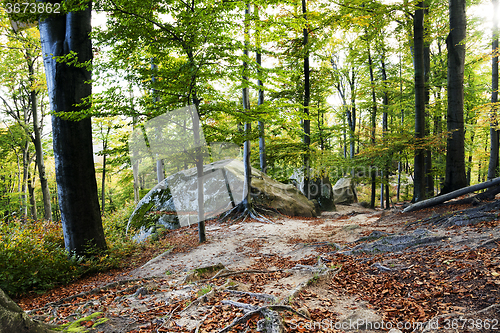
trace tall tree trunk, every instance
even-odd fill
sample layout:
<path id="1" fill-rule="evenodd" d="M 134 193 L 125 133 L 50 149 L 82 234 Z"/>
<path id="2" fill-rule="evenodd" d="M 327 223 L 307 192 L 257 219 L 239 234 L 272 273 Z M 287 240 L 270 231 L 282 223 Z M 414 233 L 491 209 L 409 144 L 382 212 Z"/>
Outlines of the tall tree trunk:
<path id="1" fill-rule="evenodd" d="M 373 69 L 373 64 L 370 47 L 368 47 L 368 57 L 370 77 L 371 88 L 372 100 L 371 125 L 371 141 L 373 145 L 375 145 L 376 127 L 377 105 L 375 89 L 375 83 Z M 370 208 L 375 208 L 376 186 L 376 168 L 371 168 L 371 195 Z"/>
<path id="2" fill-rule="evenodd" d="M 351 69 L 351 78 L 349 82 L 350 88 L 351 100 L 350 111 L 348 111 L 348 123 L 350 131 L 349 130 L 350 146 L 350 158 L 353 159 L 355 154 L 355 141 L 356 119 L 356 104 L 355 81 L 355 70 L 353 66 Z"/>
<path id="3" fill-rule="evenodd" d="M 106 154 L 105 152 L 103 156 L 102 171 L 101 190 L 101 211 L 103 215 L 105 211 L 105 197 L 106 197 L 105 193 L 106 173 Z"/>
<path id="4" fill-rule="evenodd" d="M 425 199 L 426 192 L 425 183 L 426 178 L 425 167 L 425 150 L 420 147 L 422 140 L 425 136 L 425 84 L 424 39 L 424 2 L 422 1 L 417 4 L 418 9 L 415 11 L 414 20 L 414 70 L 415 100 L 415 134 L 417 149 L 415 150 L 414 163 L 414 191 L 413 202 L 417 202 Z"/>
<path id="5" fill-rule="evenodd" d="M 447 85 L 448 95 L 447 128 L 448 132 L 446 162 L 445 180 L 442 193 L 447 193 L 466 186 L 465 161 L 465 149 L 464 144 L 465 140 L 464 129 L 464 76 L 465 54 L 466 23 L 465 0 L 449 0 L 450 32 L 446 40 L 448 51 L 448 66 Z"/>
<path id="6" fill-rule="evenodd" d="M 195 93 L 193 96 L 193 102 L 195 106 L 193 117 L 193 123 L 194 141 L 196 152 L 196 161 L 195 163 L 197 171 L 197 191 L 198 213 L 198 228 L 199 242 L 202 243 L 206 241 L 205 219 L 204 202 L 203 168 L 204 164 L 203 157 L 203 153 L 201 143 L 201 134 L 200 136 L 201 129 L 199 107 L 200 101 Z"/>
<path id="7" fill-rule="evenodd" d="M 261 50 L 260 33 L 259 28 L 255 31 L 256 35 L 256 44 L 257 48 L 256 55 L 257 70 L 258 78 L 257 83 L 259 88 L 258 93 L 258 99 L 257 104 L 258 106 L 263 105 L 264 101 L 264 94 L 262 78 L 262 57 Z M 259 119 L 258 123 L 259 133 L 259 152 L 260 168 L 262 172 L 266 173 L 267 165 L 266 157 L 265 140 L 265 125 L 263 121 Z M 257 5 L 254 5 L 254 15 L 258 22 L 258 9 Z"/>
<path id="8" fill-rule="evenodd" d="M 389 101 L 387 83 L 387 77 L 385 59 L 385 50 L 382 56 L 381 66 L 383 85 L 384 89 L 383 94 L 383 119 L 382 123 L 383 129 L 383 136 L 385 140 L 388 131 L 388 115 Z M 385 187 L 385 191 L 381 190 L 381 208 L 384 208 L 383 202 L 385 199 L 385 208 L 389 209 L 390 207 L 389 176 L 390 170 L 389 171 L 390 162 L 392 159 L 392 152 L 386 159 L 384 163 L 384 180 L 382 183 L 382 187 L 381 189 Z M 383 194 L 383 193 L 385 193 L 385 198 Z"/>
<path id="9" fill-rule="evenodd" d="M 41 121 L 38 116 L 37 97 L 37 93 L 34 87 L 35 81 L 33 63 L 31 59 L 28 59 L 28 66 L 31 89 L 30 96 L 31 110 L 33 118 L 33 129 L 34 135 L 32 139 L 35 147 L 36 161 L 38 169 L 43 200 L 44 210 L 44 219 L 50 221 L 52 218 L 51 197 L 44 162 L 44 154 L 42 146 L 40 129 L 41 127 Z"/>
<path id="10" fill-rule="evenodd" d="M 310 174 L 309 176 L 310 154 L 309 150 L 310 142 L 310 126 L 309 113 L 310 91 L 310 73 L 308 44 L 309 34 L 307 23 L 307 0 L 302 0 L 302 9 L 303 17 L 306 23 L 305 27 L 303 29 L 303 45 L 305 54 L 303 60 L 304 80 L 303 113 L 304 111 L 303 128 L 303 141 L 305 148 L 303 163 L 304 165 L 304 184 L 303 193 L 308 199 L 310 196 L 309 190 Z"/>
<path id="11" fill-rule="evenodd" d="M 498 62 L 498 45 L 499 41 L 498 34 L 498 20 L 497 16 L 498 8 L 498 0 L 492 0 L 493 8 L 493 25 L 492 48 L 492 91 L 491 98 L 492 108 L 490 112 L 490 155 L 488 171 L 488 179 L 492 179 L 498 176 L 499 172 L 498 168 L 499 166 L 499 137 L 497 108 L 496 104 L 498 101 L 498 77 L 499 73 Z"/>
<path id="12" fill-rule="evenodd" d="M 106 183 L 107 153 L 108 146 L 109 136 L 111 129 L 111 125 L 109 124 L 108 123 L 105 136 L 103 138 L 103 156 L 102 169 L 101 190 L 101 211 L 103 215 L 105 211 L 105 202 L 106 194 L 105 196 L 106 190 L 105 192 L 106 186 L 105 188 Z M 102 126 L 101 128 L 101 135 L 102 133 Z"/>
<path id="13" fill-rule="evenodd" d="M 396 201 L 399 202 L 401 189 L 401 185 L 402 167 L 402 163 L 401 158 L 400 156 L 398 163 L 398 175 L 397 186 Z M 400 64 L 399 72 L 400 86 L 400 101 L 402 101 L 403 97 L 403 88 L 402 71 L 402 67 L 401 54 L 399 58 Z M 400 104 L 401 108 L 401 126 L 405 125 L 404 124 L 404 109 Z"/>
<path id="14" fill-rule="evenodd" d="M 251 150 L 250 143 L 250 139 L 251 123 L 247 120 L 244 125 L 244 132 L 245 138 L 243 155 L 244 173 L 244 183 L 242 204 L 245 210 L 251 209 L 251 173 L 250 154 Z M 244 87 L 242 91 L 242 104 L 244 112 L 249 112 L 250 108 L 249 90 L 248 83 L 249 80 L 248 75 L 248 64 L 246 61 L 249 55 L 249 30 L 250 8 L 250 3 L 247 3 L 245 9 L 245 25 L 244 30 L 245 40 L 245 44 L 243 52 L 245 57 L 243 64 L 243 75 L 242 79 Z"/>
<path id="15" fill-rule="evenodd" d="M 429 111 L 430 91 L 429 81 L 431 68 L 430 53 L 430 43 L 427 39 L 429 34 L 424 22 L 424 67 L 425 101 L 426 127 L 425 131 L 426 135 L 430 135 L 430 129 L 431 119 Z M 432 153 L 431 149 L 427 148 L 425 152 L 425 177 L 426 197 L 430 197 L 434 196 L 434 179 L 433 170 Z M 424 12 L 424 18 L 428 12 L 427 5 L 425 5 Z"/>
<path id="16" fill-rule="evenodd" d="M 35 186 L 34 177 L 32 177 L 31 172 L 28 171 L 27 187 L 28 189 L 30 205 L 30 214 L 33 220 L 38 220 L 37 209 L 35 193 Z"/>
<path id="17" fill-rule="evenodd" d="M 164 169 L 164 164 L 163 159 L 162 159 L 157 156 L 156 157 L 156 165 L 157 181 L 158 183 L 162 182 L 165 178 Z M 157 66 L 154 58 L 151 58 L 151 69 L 152 73 L 153 73 L 151 78 L 153 86 L 156 81 L 155 72 L 156 72 L 158 67 Z M 153 99 L 153 107 L 156 108 L 156 105 L 158 101 L 158 97 L 156 93 L 156 91 L 153 87 L 152 91 Z M 159 137 L 161 137 L 161 133 L 158 133 Z"/>
<path id="18" fill-rule="evenodd" d="M 54 58 L 74 52 L 78 55 L 78 61 L 81 63 L 92 60 L 92 49 L 90 37 L 91 27 L 91 1 L 86 9 L 79 11 L 50 17 L 40 22 L 40 32 L 51 110 L 56 112 L 52 117 L 53 148 L 56 166 L 56 180 L 66 249 L 71 253 L 79 255 L 85 255 L 89 249 L 96 250 L 102 250 L 107 248 L 105 240 L 99 206 L 97 186 L 93 156 L 91 118 L 87 117 L 77 121 L 66 120 L 59 116 L 57 112 L 81 111 L 89 106 L 87 100 L 91 94 L 91 72 L 86 68 L 59 62 Z"/>
<path id="19" fill-rule="evenodd" d="M 135 161 L 133 165 L 132 164 L 133 175 L 133 179 L 134 203 L 136 204 L 138 203 L 140 199 L 140 195 L 139 191 L 140 187 L 139 170 L 139 162 L 137 157 L 138 155 L 137 149 L 133 149 L 132 156 L 134 161 Z M 135 115 L 133 118 L 133 127 L 134 129 L 137 122 L 137 118 Z"/>
<path id="20" fill-rule="evenodd" d="M 23 164 L 22 169 L 22 182 L 21 186 L 22 206 L 22 212 L 25 217 L 28 215 L 28 192 L 27 190 L 28 172 L 30 160 L 29 155 L 29 141 L 26 141 L 22 150 L 22 155 L 23 159 L 22 164 Z"/>

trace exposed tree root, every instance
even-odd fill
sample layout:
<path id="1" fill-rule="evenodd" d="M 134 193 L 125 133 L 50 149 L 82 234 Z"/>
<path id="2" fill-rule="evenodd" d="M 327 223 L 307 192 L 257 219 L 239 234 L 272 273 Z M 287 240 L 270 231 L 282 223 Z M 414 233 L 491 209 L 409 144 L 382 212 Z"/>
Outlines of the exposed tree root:
<path id="1" fill-rule="evenodd" d="M 417 224 L 420 225 L 427 225 L 448 227 L 458 225 L 458 226 L 479 224 L 477 223 L 494 220 L 498 218 L 498 214 L 496 213 L 500 208 L 500 201 L 495 201 L 476 207 L 470 208 L 451 214 L 445 214 L 435 215 L 425 219 L 416 221 L 409 223 L 405 226 L 405 229 Z"/>
<path id="2" fill-rule="evenodd" d="M 111 289 L 111 288 L 135 282 L 141 281 L 145 281 L 157 279 L 161 279 L 161 277 L 147 277 L 149 278 L 144 278 L 130 279 L 112 282 L 100 287 L 95 288 L 88 291 L 84 292 L 61 299 L 60 300 L 48 303 L 43 307 L 26 311 L 27 314 L 31 314 L 38 311 L 42 311 L 49 308 L 57 307 L 61 307 L 67 305 L 76 305 L 70 302 L 77 298 L 82 298 L 91 295 L 97 294 L 104 290 Z M 136 290 L 142 286 L 136 285 L 117 292 L 120 293 L 128 293 Z M 89 302 L 87 301 L 81 303 L 83 304 Z"/>
<path id="3" fill-rule="evenodd" d="M 491 239 L 484 242 L 474 247 L 474 249 L 484 247 L 486 247 L 490 245 L 496 245 L 497 243 L 500 244 L 500 237 L 496 237 L 496 238 Z"/>
<path id="4" fill-rule="evenodd" d="M 322 271 L 317 271 L 316 274 L 311 277 L 307 280 L 301 283 L 294 288 L 286 297 L 282 298 L 280 304 L 289 304 L 300 292 L 320 278 L 321 278 L 328 275 L 331 278 L 338 273 L 341 269 L 341 267 L 340 267 L 336 269 L 332 269 L 328 268 L 325 266 Z"/>
<path id="5" fill-rule="evenodd" d="M 224 222 L 228 220 L 235 222 L 242 220 L 243 223 L 247 218 L 251 218 L 260 222 L 265 223 L 269 223 L 274 224 L 274 222 L 267 218 L 264 214 L 271 215 L 283 215 L 276 210 L 274 210 L 257 205 L 250 205 L 249 207 L 245 207 L 242 203 L 234 207 L 230 210 L 222 214 L 217 220 L 219 222 Z"/>
<path id="6" fill-rule="evenodd" d="M 184 313 L 186 312 L 190 309 L 208 301 L 209 300 L 213 297 L 214 297 L 215 293 L 225 289 L 230 286 L 230 282 L 229 279 L 226 283 L 221 286 L 217 287 L 211 286 L 212 289 L 207 293 L 203 295 L 202 295 L 192 302 L 185 308 L 180 312 Z"/>
<path id="7" fill-rule="evenodd" d="M 241 296 L 248 296 L 256 298 L 265 301 L 273 303 L 276 303 L 278 300 L 276 296 L 268 294 L 259 293 L 255 293 L 242 291 L 227 289 L 223 291 L 228 293 Z"/>

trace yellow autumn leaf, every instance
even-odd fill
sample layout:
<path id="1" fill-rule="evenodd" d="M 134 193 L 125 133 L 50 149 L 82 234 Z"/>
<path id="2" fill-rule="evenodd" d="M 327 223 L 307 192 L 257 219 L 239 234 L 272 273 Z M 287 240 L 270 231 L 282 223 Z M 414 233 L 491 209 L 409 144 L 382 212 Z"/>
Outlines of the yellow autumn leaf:
<path id="1" fill-rule="evenodd" d="M 496 272 L 497 271 L 493 271 L 492 270 L 491 275 L 496 277 L 500 276 L 500 273 Z"/>

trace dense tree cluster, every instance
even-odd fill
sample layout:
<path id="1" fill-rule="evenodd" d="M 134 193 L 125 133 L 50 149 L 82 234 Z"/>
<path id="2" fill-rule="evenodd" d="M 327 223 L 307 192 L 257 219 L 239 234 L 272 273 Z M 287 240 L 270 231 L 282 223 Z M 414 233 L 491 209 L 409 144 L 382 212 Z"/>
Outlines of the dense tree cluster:
<path id="1" fill-rule="evenodd" d="M 44 217 L 75 221 L 100 234 L 99 210 L 111 210 L 127 200 L 137 199 L 157 181 L 157 175 L 165 175 L 209 161 L 213 157 L 177 159 L 145 162 L 147 167 L 131 166 L 127 147 L 129 133 L 154 117 L 193 104 L 200 120 L 199 127 L 208 142 L 231 142 L 245 149 L 244 160 L 282 182 L 302 173 L 304 194 L 309 194 L 308 180 L 326 176 L 333 181 L 348 174 L 359 184 L 371 185 L 364 194 L 374 208 L 379 195 L 382 208 L 402 199 L 418 201 L 496 176 L 498 171 L 497 86 L 497 28 L 487 29 L 475 14 L 490 3 L 434 0 L 388 3 L 377 1 L 278 0 L 245 2 L 210 0 L 136 1 L 102 0 L 91 3 L 96 16 L 106 20 L 93 28 L 90 41 L 76 46 L 69 38 L 85 38 L 90 30 L 90 3 L 64 2 L 62 16 L 39 16 L 42 45 L 36 28 L 15 32 L 10 21 L 20 18 L 2 8 L 1 108 L 3 124 L 0 134 L 2 213 L 4 220 L 16 215 L 40 217 L 36 210 L 44 209 Z M 43 129 L 48 111 L 52 109 L 53 134 Z M 101 162 L 95 171 L 90 153 L 98 147 Z M 85 20 L 88 30 L 76 29 L 76 21 Z M 67 244 L 69 250 L 83 251 L 82 245 Z M 98 92 L 90 95 L 91 75 Z M 100 191 L 92 179 L 97 174 L 101 182 Z M 47 90 L 42 68 L 42 58 L 47 72 Z M 93 240 L 103 249 L 106 244 L 99 237 Z M 70 145 L 76 133 L 83 136 Z M 80 184 L 70 183 L 80 176 Z M 89 129 L 92 116 L 94 130 Z M 89 221 L 81 223 L 84 214 Z"/>

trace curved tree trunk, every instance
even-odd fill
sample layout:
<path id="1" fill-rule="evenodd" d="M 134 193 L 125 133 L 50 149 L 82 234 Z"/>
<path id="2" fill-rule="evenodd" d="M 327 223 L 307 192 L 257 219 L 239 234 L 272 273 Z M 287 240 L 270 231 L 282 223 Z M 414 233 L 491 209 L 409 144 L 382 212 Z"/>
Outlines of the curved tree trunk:
<path id="1" fill-rule="evenodd" d="M 32 319 L 14 302 L 0 288 L 0 333 L 54 333 L 54 331 L 50 330 L 50 326 L 36 321 Z"/>
<path id="2" fill-rule="evenodd" d="M 57 113 L 52 116 L 53 148 L 54 152 L 59 203 L 64 234 L 65 246 L 68 251 L 80 255 L 86 255 L 89 249 L 106 249 L 106 245 L 99 206 L 93 154 L 91 120 L 88 116 L 80 120 L 67 120 L 58 116 L 57 112 L 83 111 L 88 107 L 88 99 L 91 94 L 91 72 L 85 66 L 81 67 L 55 61 L 57 56 L 65 56 L 73 52 L 77 54 L 80 63 L 92 60 L 92 50 L 90 37 L 91 27 L 91 1 L 85 10 L 50 17 L 40 22 L 40 34 L 51 109 Z"/>

